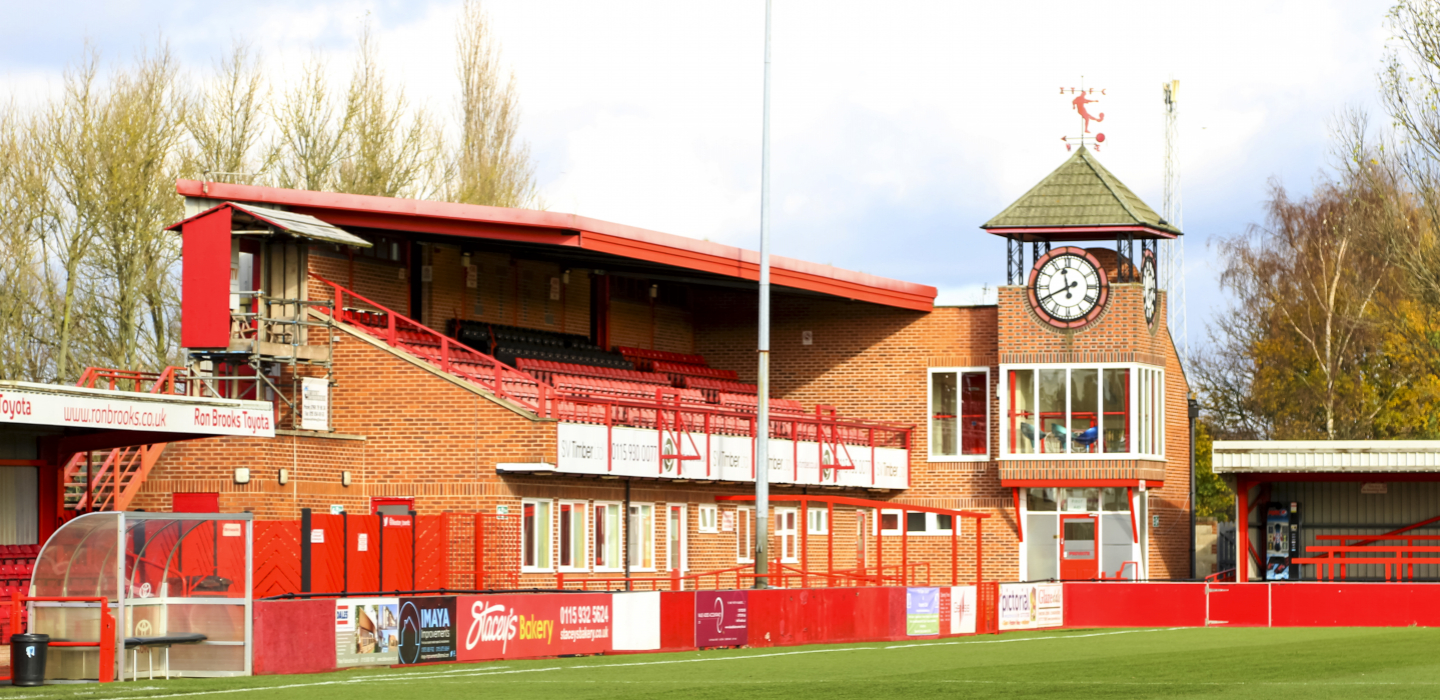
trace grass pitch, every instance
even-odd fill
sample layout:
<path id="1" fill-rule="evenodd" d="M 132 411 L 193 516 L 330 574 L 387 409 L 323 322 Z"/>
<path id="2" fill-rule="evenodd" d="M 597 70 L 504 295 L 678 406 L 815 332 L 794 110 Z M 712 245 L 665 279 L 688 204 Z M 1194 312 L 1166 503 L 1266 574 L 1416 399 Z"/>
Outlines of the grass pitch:
<path id="1" fill-rule="evenodd" d="M 1411 698 L 1440 696 L 1440 629 L 1396 628 L 1288 629 L 1202 629 L 1074 630 L 923 641 L 632 655 L 350 671 L 316 675 L 204 680 L 196 679 L 38 688 L 0 688 L 0 700 L 27 698 L 92 700 L 170 698 L 260 698 L 284 700 L 351 700 L 362 696 L 391 700 L 439 700 L 443 698 L 647 698 L 785 698 L 789 700 L 848 698 L 1193 698 Z"/>

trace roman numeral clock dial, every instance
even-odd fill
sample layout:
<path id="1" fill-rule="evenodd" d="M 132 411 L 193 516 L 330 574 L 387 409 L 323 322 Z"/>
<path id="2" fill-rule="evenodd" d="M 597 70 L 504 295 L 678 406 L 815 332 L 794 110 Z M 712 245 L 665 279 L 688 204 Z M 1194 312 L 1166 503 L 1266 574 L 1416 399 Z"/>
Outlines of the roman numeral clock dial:
<path id="1" fill-rule="evenodd" d="M 1108 281 L 1104 270 L 1094 256 L 1082 249 L 1074 247 L 1063 247 L 1050 251 L 1038 261 L 1031 273 L 1028 288 L 1028 297 L 1033 309 L 1045 321 L 1059 328 L 1073 329 L 1086 325 L 1099 314 L 1108 298 Z"/>

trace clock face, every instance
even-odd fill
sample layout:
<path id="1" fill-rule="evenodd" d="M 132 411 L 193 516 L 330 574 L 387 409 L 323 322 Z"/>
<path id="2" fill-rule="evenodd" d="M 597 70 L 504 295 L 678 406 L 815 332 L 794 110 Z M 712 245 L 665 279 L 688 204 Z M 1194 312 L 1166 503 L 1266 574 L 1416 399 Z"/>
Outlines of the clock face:
<path id="1" fill-rule="evenodd" d="M 1142 266 L 1141 274 L 1143 287 L 1144 309 L 1146 322 L 1153 326 L 1157 315 L 1158 299 L 1158 286 L 1154 254 L 1147 250 Z"/>
<path id="2" fill-rule="evenodd" d="M 1104 271 L 1094 256 L 1080 248 L 1066 247 L 1053 250 L 1040 259 L 1031 273 L 1028 294 L 1031 305 L 1039 316 L 1057 328 L 1077 328 L 1088 323 L 1098 315 L 1108 298 L 1108 281 Z"/>

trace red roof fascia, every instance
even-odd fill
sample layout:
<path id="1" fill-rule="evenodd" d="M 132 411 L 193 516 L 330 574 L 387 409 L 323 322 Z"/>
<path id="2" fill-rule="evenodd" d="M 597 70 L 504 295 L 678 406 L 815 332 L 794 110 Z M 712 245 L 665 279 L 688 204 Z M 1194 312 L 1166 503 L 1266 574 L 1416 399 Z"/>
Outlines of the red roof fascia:
<path id="1" fill-rule="evenodd" d="M 184 196 L 281 205 L 340 226 L 418 231 L 445 235 L 575 246 L 584 249 L 750 280 L 758 279 L 759 255 L 754 251 L 563 213 L 370 196 L 179 180 L 176 191 Z M 936 288 L 777 256 L 771 256 L 772 278 L 775 284 L 889 306 L 924 311 L 932 310 Z"/>
<path id="2" fill-rule="evenodd" d="M 1140 479 L 1088 479 L 1079 478 L 1075 479 L 1001 479 L 1002 488 L 1018 488 L 1033 487 L 1037 488 L 1054 487 L 1134 487 L 1138 488 Z M 1159 480 L 1145 480 L 1147 488 L 1159 489 L 1164 487 L 1164 482 Z"/>
<path id="3" fill-rule="evenodd" d="M 1103 240 L 1114 238 L 1116 234 L 1123 232 L 1138 233 L 1167 240 L 1178 238 L 1174 234 L 1147 226 L 1139 225 L 1121 225 L 1117 226 L 1076 226 L 1054 227 L 997 227 L 983 228 L 988 232 L 994 235 L 1005 237 L 1016 235 L 1025 236 L 1042 236 L 1059 235 L 1064 236 L 1089 235 L 1094 237 L 1085 240 Z"/>

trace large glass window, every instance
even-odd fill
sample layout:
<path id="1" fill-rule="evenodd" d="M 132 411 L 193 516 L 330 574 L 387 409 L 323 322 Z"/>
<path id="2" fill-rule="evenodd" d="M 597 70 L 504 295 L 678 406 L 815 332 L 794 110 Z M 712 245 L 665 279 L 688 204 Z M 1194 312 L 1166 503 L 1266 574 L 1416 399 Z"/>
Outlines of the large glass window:
<path id="1" fill-rule="evenodd" d="M 559 508 L 559 564 L 561 568 L 578 570 L 586 567 L 586 503 L 561 503 Z"/>
<path id="2" fill-rule="evenodd" d="M 621 505 L 616 503 L 595 503 L 594 508 L 594 562 L 597 570 L 623 570 L 623 562 L 621 558 L 621 544 L 623 540 L 620 524 Z"/>
<path id="3" fill-rule="evenodd" d="M 930 370 L 930 446 L 929 455 L 932 461 L 945 458 L 988 457 L 988 404 L 989 398 L 988 369 L 948 369 L 935 368 Z"/>
<path id="4" fill-rule="evenodd" d="M 667 507 L 668 514 L 666 539 L 668 544 L 666 565 L 669 570 L 679 569 L 683 571 L 687 568 L 685 559 L 686 551 L 686 528 L 687 524 L 686 509 L 685 505 L 672 504 Z"/>
<path id="5" fill-rule="evenodd" d="M 630 509 L 628 527 L 628 557 L 632 570 L 654 570 L 654 507 L 650 504 L 631 504 Z"/>
<path id="6" fill-rule="evenodd" d="M 549 570 L 551 566 L 551 501 L 523 501 L 522 544 L 524 568 L 534 570 Z"/>
<path id="7" fill-rule="evenodd" d="M 1001 372 L 1006 384 L 1002 393 L 1005 409 L 1001 440 L 1006 455 L 1106 455 L 1131 454 L 1163 456 L 1164 379 L 1162 370 L 1143 367 L 1111 366 L 1008 367 Z"/>

